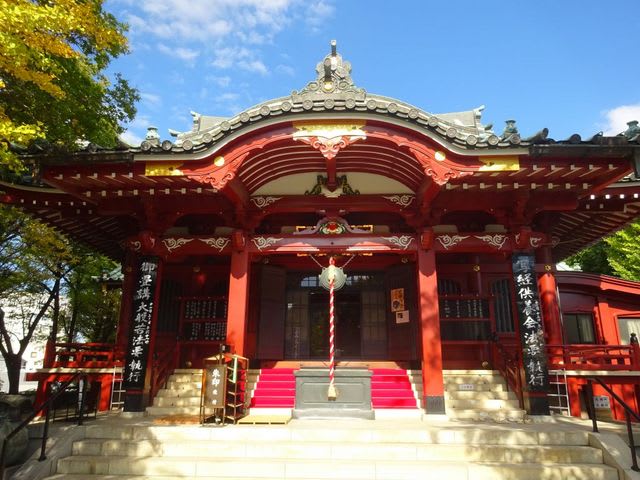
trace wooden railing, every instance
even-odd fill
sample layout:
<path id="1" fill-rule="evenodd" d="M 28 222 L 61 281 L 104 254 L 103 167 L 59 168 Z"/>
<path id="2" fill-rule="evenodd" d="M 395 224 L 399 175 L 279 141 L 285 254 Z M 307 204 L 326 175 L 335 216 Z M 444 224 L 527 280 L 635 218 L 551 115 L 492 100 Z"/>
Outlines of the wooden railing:
<path id="1" fill-rule="evenodd" d="M 170 375 L 176 367 L 178 362 L 178 352 L 177 343 L 175 335 L 157 335 L 154 349 L 156 353 L 153 353 L 150 376 L 150 392 L 149 399 L 151 403 L 158 392 L 165 384 Z"/>
<path id="2" fill-rule="evenodd" d="M 630 345 L 547 345 L 548 363 L 548 369 L 581 370 L 603 370 L 607 371 L 632 370 L 640 370 L 640 347 L 636 344 Z"/>

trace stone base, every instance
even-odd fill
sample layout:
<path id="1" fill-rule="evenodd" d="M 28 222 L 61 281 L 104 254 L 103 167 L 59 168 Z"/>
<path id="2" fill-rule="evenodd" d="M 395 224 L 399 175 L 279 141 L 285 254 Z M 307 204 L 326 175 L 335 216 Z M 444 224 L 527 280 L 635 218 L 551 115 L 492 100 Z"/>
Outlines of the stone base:
<path id="1" fill-rule="evenodd" d="M 335 386 L 338 396 L 334 399 L 328 399 L 329 378 L 328 369 L 303 368 L 294 372 L 296 379 L 296 397 L 293 418 L 322 418 L 331 417 L 362 418 L 371 419 L 375 418 L 371 405 L 371 371 L 364 369 L 357 369 L 343 368 L 335 371 Z"/>
<path id="2" fill-rule="evenodd" d="M 338 418 L 361 419 L 372 420 L 376 418 L 373 410 L 354 409 L 342 408 L 310 408 L 301 410 L 297 409 L 292 409 L 292 418 L 298 419 L 309 418 L 323 419 L 326 418 Z"/>

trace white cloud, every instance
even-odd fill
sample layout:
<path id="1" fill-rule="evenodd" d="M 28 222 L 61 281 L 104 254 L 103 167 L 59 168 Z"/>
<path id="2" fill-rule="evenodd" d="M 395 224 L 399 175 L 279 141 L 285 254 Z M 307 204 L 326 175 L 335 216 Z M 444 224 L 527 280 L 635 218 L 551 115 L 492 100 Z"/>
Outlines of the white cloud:
<path id="1" fill-rule="evenodd" d="M 164 53 L 169 54 L 188 63 L 194 62 L 196 58 L 204 56 L 207 50 L 212 57 L 212 65 L 220 69 L 239 68 L 264 75 L 269 73 L 257 46 L 271 44 L 277 34 L 295 21 L 304 22 L 316 29 L 334 14 L 335 8 L 331 0 L 207 0 L 140 0 L 135 4 L 127 0 L 112 0 L 130 5 L 126 19 L 130 27 L 132 42 L 138 39 L 148 40 L 155 38 L 161 44 L 158 48 Z"/>
<path id="2" fill-rule="evenodd" d="M 602 128 L 605 135 L 616 135 L 627 130 L 627 122 L 634 120 L 640 120 L 640 104 L 632 104 L 630 105 L 625 105 L 619 106 L 607 111 L 603 112 L 603 116 L 606 118 L 606 122 Z"/>
<path id="3" fill-rule="evenodd" d="M 294 76 L 295 75 L 295 71 L 293 67 L 292 67 L 288 65 L 280 64 L 276 66 L 276 71 L 279 73 L 290 76 Z"/>
<path id="4" fill-rule="evenodd" d="M 140 95 L 142 102 L 146 103 L 149 106 L 153 107 L 158 106 L 162 104 L 162 99 L 159 95 L 146 92 L 141 92 Z"/>
<path id="5" fill-rule="evenodd" d="M 238 99 L 240 95 L 236 93 L 235 93 L 227 92 L 229 93 L 224 93 L 220 95 L 219 95 L 214 99 L 218 102 L 229 102 L 234 101 Z"/>
<path id="6" fill-rule="evenodd" d="M 327 19 L 333 15 L 335 8 L 332 3 L 325 0 L 319 0 L 314 2 L 308 3 L 307 10 L 305 17 L 306 22 L 316 31 Z"/>
<path id="7" fill-rule="evenodd" d="M 171 47 L 164 44 L 160 43 L 157 48 L 161 52 L 165 54 L 184 61 L 188 62 L 192 62 L 200 55 L 199 51 L 193 49 L 181 47 Z"/>
<path id="8" fill-rule="evenodd" d="M 256 60 L 244 61 L 245 60 L 238 62 L 238 66 L 242 69 L 250 72 L 257 73 L 261 75 L 267 75 L 269 72 L 267 68 L 261 60 Z"/>
<path id="9" fill-rule="evenodd" d="M 122 141 L 131 146 L 136 147 L 140 145 L 143 139 L 143 138 L 130 130 L 126 130 L 119 136 Z"/>
<path id="10" fill-rule="evenodd" d="M 211 82 L 222 88 L 225 88 L 229 86 L 231 82 L 231 78 L 228 76 L 221 76 L 209 75 L 205 77 L 205 81 Z"/>

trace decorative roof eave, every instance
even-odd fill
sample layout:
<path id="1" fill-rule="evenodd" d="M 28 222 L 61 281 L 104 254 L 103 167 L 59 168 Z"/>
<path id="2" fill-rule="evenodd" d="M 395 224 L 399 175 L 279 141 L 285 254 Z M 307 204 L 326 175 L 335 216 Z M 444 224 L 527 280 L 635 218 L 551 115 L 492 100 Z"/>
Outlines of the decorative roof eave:
<path id="1" fill-rule="evenodd" d="M 556 272 L 555 276 L 560 286 L 577 285 L 586 286 L 602 290 L 612 290 L 616 292 L 621 292 L 634 295 L 638 295 L 640 291 L 640 282 L 631 281 L 606 275 L 594 274 L 582 272 Z"/>
<path id="2" fill-rule="evenodd" d="M 306 113 L 299 115 L 290 113 L 272 118 L 266 118 L 256 123 L 245 125 L 219 137 L 206 144 L 202 143 L 188 151 L 177 148 L 163 151 L 158 149 L 153 149 L 146 152 L 139 150 L 135 151 L 134 161 L 149 161 L 151 155 L 154 161 L 175 161 L 179 154 L 182 159 L 197 161 L 210 156 L 235 140 L 254 131 L 284 123 L 305 120 L 335 120 L 341 117 L 351 120 L 373 120 L 390 124 L 411 130 L 432 140 L 446 149 L 462 156 L 476 156 L 480 151 L 465 149 L 448 141 L 436 132 L 403 121 L 399 119 L 368 113 L 346 112 L 318 112 Z M 481 150 L 481 154 L 494 156 L 509 155 L 527 155 L 529 150 L 525 147 L 512 147 L 510 148 L 485 148 Z"/>
<path id="3" fill-rule="evenodd" d="M 249 131 L 285 121 L 294 121 L 304 119 L 334 118 L 338 116 L 354 119 L 373 119 L 409 128 L 421 133 L 454 152 L 464 155 L 477 155 L 477 151 L 481 150 L 483 154 L 515 154 L 514 149 L 523 149 L 529 145 L 516 134 L 504 139 L 488 131 L 481 131 L 477 128 L 464 125 L 457 125 L 398 100 L 371 94 L 358 98 L 342 94 L 324 94 L 311 97 L 295 94 L 289 97 L 283 97 L 254 106 L 208 129 L 180 134 L 175 144 L 169 141 L 155 143 L 148 141 L 143 142 L 140 148 L 131 150 L 139 154 L 167 153 L 165 154 L 209 152 L 221 148 L 229 141 Z"/>
<path id="4" fill-rule="evenodd" d="M 113 150 L 113 151 L 90 152 L 86 151 L 63 153 L 30 154 L 20 155 L 20 158 L 26 161 L 33 160 L 37 161 L 41 165 L 83 165 L 94 163 L 132 163 L 134 160 L 134 151 Z"/>
<path id="5" fill-rule="evenodd" d="M 561 156 L 567 158 L 589 158 L 593 157 L 606 158 L 632 158 L 636 155 L 640 155 L 640 144 L 629 143 L 625 136 L 605 137 L 599 136 L 595 143 L 589 142 L 583 142 L 572 144 L 568 143 L 564 143 L 541 145 L 530 145 L 528 151 L 530 158 L 554 157 Z"/>
<path id="6" fill-rule="evenodd" d="M 26 192 L 42 194 L 68 195 L 68 193 L 58 189 L 57 188 L 53 188 L 47 185 L 37 186 L 27 185 L 7 182 L 0 180 L 0 193 L 4 189 L 25 191 Z"/>

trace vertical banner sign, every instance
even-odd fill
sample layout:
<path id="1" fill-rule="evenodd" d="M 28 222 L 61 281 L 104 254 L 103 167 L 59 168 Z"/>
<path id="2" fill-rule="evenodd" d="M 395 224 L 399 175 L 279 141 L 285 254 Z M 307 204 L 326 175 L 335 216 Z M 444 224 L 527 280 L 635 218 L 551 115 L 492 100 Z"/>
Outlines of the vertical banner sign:
<path id="1" fill-rule="evenodd" d="M 158 267 L 158 257 L 143 257 L 140 262 L 139 272 L 133 299 L 132 319 L 127 352 L 126 362 L 124 372 L 124 389 L 144 389 L 145 379 L 149 351 L 150 334 Z"/>
<path id="2" fill-rule="evenodd" d="M 535 269 L 535 260 L 533 255 L 522 253 L 513 253 L 512 262 L 517 304 L 526 386 L 527 390 L 531 392 L 548 392 L 548 377 L 545 340 L 540 305 L 539 294 Z"/>

